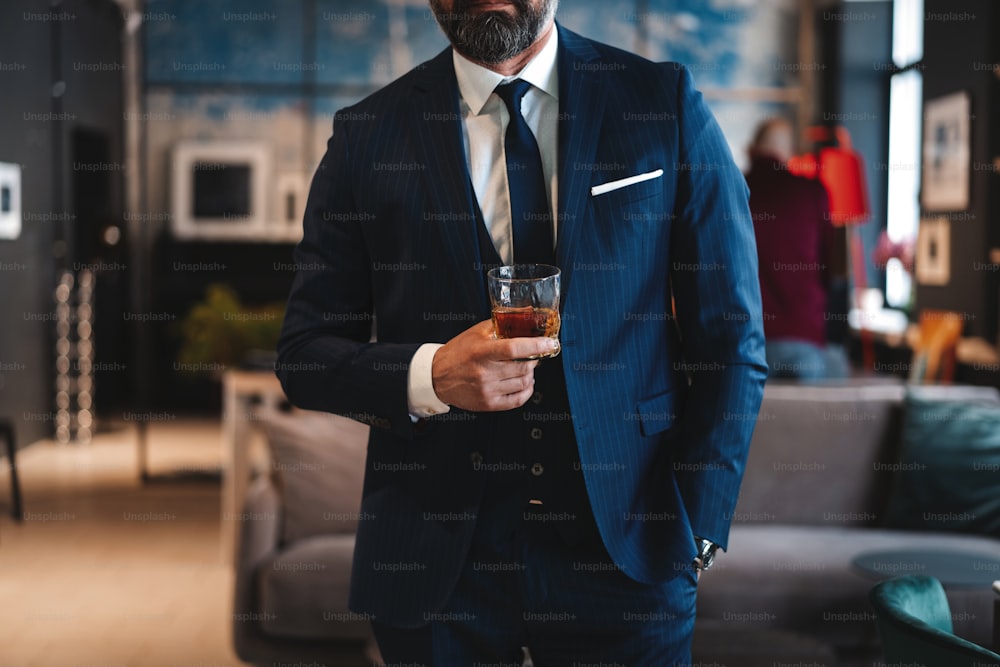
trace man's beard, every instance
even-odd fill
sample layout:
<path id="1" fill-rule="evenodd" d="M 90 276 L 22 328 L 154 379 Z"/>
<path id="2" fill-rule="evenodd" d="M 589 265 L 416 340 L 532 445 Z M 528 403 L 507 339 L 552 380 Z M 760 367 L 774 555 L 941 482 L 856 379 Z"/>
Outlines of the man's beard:
<path id="1" fill-rule="evenodd" d="M 446 11 L 442 5 L 442 0 L 430 0 L 432 11 L 455 50 L 471 60 L 488 64 L 501 63 L 519 54 L 533 44 L 556 11 L 558 0 L 543 0 L 538 8 L 533 7 L 530 0 L 512 0 L 515 11 L 513 16 L 504 11 L 470 12 L 473 0 L 455 0 L 451 12 Z"/>

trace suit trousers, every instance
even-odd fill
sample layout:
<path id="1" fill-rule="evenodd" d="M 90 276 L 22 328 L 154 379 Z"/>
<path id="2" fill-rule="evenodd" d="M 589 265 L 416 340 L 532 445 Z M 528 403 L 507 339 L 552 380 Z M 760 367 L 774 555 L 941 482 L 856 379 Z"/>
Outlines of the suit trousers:
<path id="1" fill-rule="evenodd" d="M 631 667 L 659 667 L 690 664 L 690 643 L 695 615 L 696 579 L 692 567 L 681 568 L 673 579 L 655 585 L 641 584 L 624 575 L 610 558 L 595 530 L 588 538 L 570 546 L 549 523 L 545 512 L 525 507 L 511 532 L 511 503 L 487 502 L 479 514 L 473 543 L 456 587 L 444 608 L 426 617 L 427 625 L 413 629 L 401 629 L 374 622 L 374 632 L 386 664 L 428 667 L 519 667 L 523 661 L 522 647 L 527 647 L 535 667 L 581 667 L 588 665 Z"/>

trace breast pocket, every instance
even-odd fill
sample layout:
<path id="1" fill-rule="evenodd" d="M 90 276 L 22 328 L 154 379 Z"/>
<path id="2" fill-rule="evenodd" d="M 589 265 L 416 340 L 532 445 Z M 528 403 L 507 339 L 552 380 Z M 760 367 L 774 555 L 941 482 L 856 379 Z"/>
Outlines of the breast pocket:
<path id="1" fill-rule="evenodd" d="M 659 177 L 629 185 L 600 194 L 591 196 L 591 200 L 599 217 L 619 222 L 627 222 L 637 224 L 663 222 L 668 221 L 670 217 L 664 206 L 663 187 L 663 178 Z"/>
<path id="2" fill-rule="evenodd" d="M 669 233 L 670 212 L 665 203 L 663 185 L 665 180 L 661 177 L 633 184 L 590 197 L 593 224 L 589 231 L 592 235 L 600 257 L 614 258 L 633 272 L 652 259 L 652 255 L 665 247 Z"/>

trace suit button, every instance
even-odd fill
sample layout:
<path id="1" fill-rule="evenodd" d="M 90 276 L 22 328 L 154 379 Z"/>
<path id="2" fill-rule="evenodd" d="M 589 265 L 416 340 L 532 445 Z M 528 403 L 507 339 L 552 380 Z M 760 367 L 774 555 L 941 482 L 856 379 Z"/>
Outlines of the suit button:
<path id="1" fill-rule="evenodd" d="M 541 404 L 544 395 L 540 392 L 536 392 L 532 395 L 531 400 L 533 404 L 537 405 Z"/>
<path id="2" fill-rule="evenodd" d="M 544 468 L 541 463 L 536 462 L 532 465 L 531 470 L 532 475 L 537 477 L 542 475 L 544 471 Z"/>
<path id="3" fill-rule="evenodd" d="M 471 453 L 470 460 L 473 465 L 477 467 L 481 465 L 483 461 L 483 457 L 481 453 L 477 451 Z"/>
<path id="4" fill-rule="evenodd" d="M 536 427 L 532 429 L 530 435 L 533 440 L 541 440 L 543 433 L 542 429 Z"/>

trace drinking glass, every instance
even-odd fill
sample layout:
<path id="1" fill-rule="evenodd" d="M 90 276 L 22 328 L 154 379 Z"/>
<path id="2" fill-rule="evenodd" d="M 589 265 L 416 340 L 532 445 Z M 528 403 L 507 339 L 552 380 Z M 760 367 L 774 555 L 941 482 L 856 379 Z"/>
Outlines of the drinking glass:
<path id="1" fill-rule="evenodd" d="M 561 322 L 559 311 L 561 271 L 558 267 L 542 264 L 517 264 L 493 268 L 487 274 L 495 337 L 500 338 L 529 337 L 545 336 L 557 340 Z M 559 354 L 558 346 L 553 352 L 527 358 L 553 357 Z"/>

